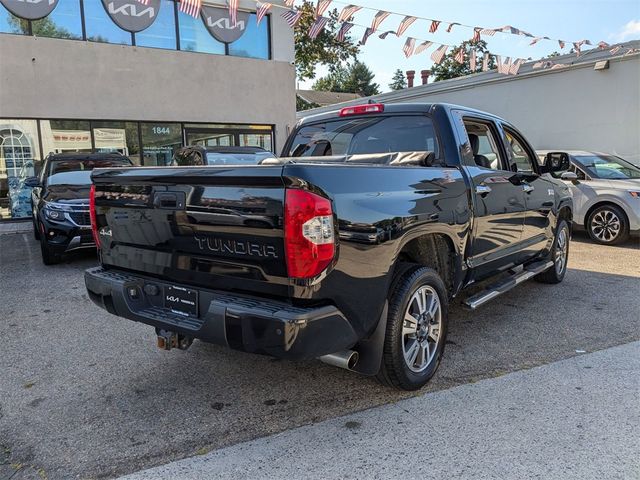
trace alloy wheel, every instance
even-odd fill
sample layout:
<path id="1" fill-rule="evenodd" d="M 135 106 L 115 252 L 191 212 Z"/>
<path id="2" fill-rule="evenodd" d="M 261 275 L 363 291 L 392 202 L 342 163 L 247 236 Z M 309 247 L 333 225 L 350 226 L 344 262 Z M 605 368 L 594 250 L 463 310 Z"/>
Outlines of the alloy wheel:
<path id="1" fill-rule="evenodd" d="M 604 209 L 597 212 L 593 217 L 591 221 L 591 230 L 594 236 L 599 240 L 606 243 L 613 242 L 620 234 L 622 226 L 621 220 L 615 212 L 607 209 Z"/>
<path id="2" fill-rule="evenodd" d="M 566 228 L 562 228 L 558 233 L 558 234 L 555 252 L 555 267 L 557 275 L 562 275 L 563 272 L 567 264 L 568 248 L 568 236 Z"/>
<path id="3" fill-rule="evenodd" d="M 434 288 L 425 285 L 421 287 L 414 293 L 409 302 L 405 313 L 402 332 L 402 343 L 405 362 L 408 368 L 413 372 L 419 373 L 425 370 L 435 358 L 442 327 L 442 315 L 440 299 Z"/>

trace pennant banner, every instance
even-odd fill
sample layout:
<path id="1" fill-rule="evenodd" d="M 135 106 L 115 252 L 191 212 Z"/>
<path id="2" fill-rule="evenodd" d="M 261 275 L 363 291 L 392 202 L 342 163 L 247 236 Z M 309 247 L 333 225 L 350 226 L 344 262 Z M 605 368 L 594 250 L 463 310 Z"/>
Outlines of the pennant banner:
<path id="1" fill-rule="evenodd" d="M 231 28 L 235 28 L 237 24 L 237 15 L 239 0 L 228 0 L 228 7 L 230 23 L 231 24 Z"/>
<path id="2" fill-rule="evenodd" d="M 433 20 L 431 23 L 429 30 L 429 33 L 435 33 L 437 30 L 441 22 L 436 20 Z"/>
<path id="3" fill-rule="evenodd" d="M 309 30 L 308 35 L 312 40 L 315 40 L 319 34 L 325 27 L 329 19 L 326 17 L 318 17 L 312 25 Z"/>
<path id="4" fill-rule="evenodd" d="M 370 29 L 374 31 L 373 32 L 377 31 L 380 25 L 385 19 L 391 15 L 391 13 L 386 11 L 381 10 L 376 13 L 373 20 Z"/>
<path id="5" fill-rule="evenodd" d="M 439 47 L 432 53 L 431 58 L 435 64 L 439 64 L 442 60 L 446 54 L 448 47 L 447 45 L 442 45 Z"/>
<path id="6" fill-rule="evenodd" d="M 318 0 L 317 6 L 316 9 L 316 18 L 319 17 L 323 16 L 326 11 L 330 5 L 332 1 L 333 0 Z"/>
<path id="7" fill-rule="evenodd" d="M 416 47 L 414 54 L 417 55 L 423 52 L 429 48 L 433 43 L 434 42 L 429 41 L 425 41 L 421 43 Z"/>
<path id="8" fill-rule="evenodd" d="M 474 49 L 470 49 L 472 50 L 469 53 L 469 59 L 470 69 L 473 71 L 471 72 L 475 72 L 477 66 L 476 59 L 476 52 Z"/>
<path id="9" fill-rule="evenodd" d="M 455 25 L 460 25 L 460 23 L 454 22 L 451 23 L 450 22 L 446 30 L 447 33 L 451 33 L 452 30 Z"/>
<path id="10" fill-rule="evenodd" d="M 379 38 L 384 40 L 390 34 L 396 34 L 392 29 L 391 31 L 387 31 L 379 35 Z"/>
<path id="11" fill-rule="evenodd" d="M 406 31 L 417 19 L 416 17 L 410 16 L 405 16 L 405 17 L 400 24 L 395 34 L 399 37 L 403 35 Z"/>
<path id="12" fill-rule="evenodd" d="M 282 17 L 287 23 L 291 28 L 294 28 L 300 19 L 302 15 L 302 11 L 292 10 L 288 10 L 281 15 Z"/>
<path id="13" fill-rule="evenodd" d="M 295 2 L 295 0 L 284 0 L 284 5 L 289 8 L 292 8 Z"/>
<path id="14" fill-rule="evenodd" d="M 354 25 L 353 23 L 345 22 L 343 22 L 337 34 L 336 35 L 337 40 L 341 42 L 345 42 L 346 35 L 349 31 Z"/>
<path id="15" fill-rule="evenodd" d="M 462 64 L 464 63 L 464 49 L 461 47 L 460 47 L 457 52 L 454 58 L 454 59 L 457 63 Z"/>
<path id="16" fill-rule="evenodd" d="M 403 48 L 403 52 L 406 58 L 409 58 L 414 52 L 415 46 L 415 42 L 416 42 L 415 38 L 409 37 L 408 37 L 405 43 Z"/>
<path id="17" fill-rule="evenodd" d="M 258 2 L 256 8 L 256 13 L 257 23 L 259 26 L 261 22 L 264 17 L 271 9 L 273 5 L 270 3 L 264 3 Z"/>
<path id="18" fill-rule="evenodd" d="M 201 0 L 181 0 L 179 8 L 180 11 L 189 15 L 195 18 L 197 18 L 200 12 L 201 6 Z"/>
<path id="19" fill-rule="evenodd" d="M 350 19 L 355 13 L 359 11 L 363 7 L 352 5 L 346 5 L 348 6 L 344 7 L 339 16 L 337 22 L 340 23 Z"/>
<path id="20" fill-rule="evenodd" d="M 483 72 L 485 72 L 489 70 L 489 53 L 487 52 L 485 52 L 483 56 L 482 69 Z"/>
<path id="21" fill-rule="evenodd" d="M 472 40 L 472 42 L 479 42 L 481 39 L 480 34 L 481 28 L 479 27 L 475 27 L 474 30 Z"/>
<path id="22" fill-rule="evenodd" d="M 364 46 L 366 43 L 368 39 L 374 32 L 376 31 L 371 28 L 366 28 L 366 29 L 359 43 L 359 45 Z"/>

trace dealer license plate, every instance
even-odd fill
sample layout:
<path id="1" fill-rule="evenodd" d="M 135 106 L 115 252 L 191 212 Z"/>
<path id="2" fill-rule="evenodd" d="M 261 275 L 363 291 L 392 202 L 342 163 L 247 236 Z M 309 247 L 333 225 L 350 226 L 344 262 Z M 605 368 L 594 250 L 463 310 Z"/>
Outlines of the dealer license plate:
<path id="1" fill-rule="evenodd" d="M 164 302 L 165 308 L 168 308 L 177 313 L 184 315 L 198 316 L 198 291 L 176 286 L 170 286 L 165 288 L 164 293 Z"/>

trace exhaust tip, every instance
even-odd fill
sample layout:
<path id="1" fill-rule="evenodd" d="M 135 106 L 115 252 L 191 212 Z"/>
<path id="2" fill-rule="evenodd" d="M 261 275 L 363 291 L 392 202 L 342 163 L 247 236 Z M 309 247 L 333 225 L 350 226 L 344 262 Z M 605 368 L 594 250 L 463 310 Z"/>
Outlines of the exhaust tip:
<path id="1" fill-rule="evenodd" d="M 347 351 L 338 352 L 331 354 L 325 355 L 318 358 L 324 363 L 344 369 L 351 370 L 355 367 L 359 359 L 359 352 L 351 350 L 345 350 Z"/>

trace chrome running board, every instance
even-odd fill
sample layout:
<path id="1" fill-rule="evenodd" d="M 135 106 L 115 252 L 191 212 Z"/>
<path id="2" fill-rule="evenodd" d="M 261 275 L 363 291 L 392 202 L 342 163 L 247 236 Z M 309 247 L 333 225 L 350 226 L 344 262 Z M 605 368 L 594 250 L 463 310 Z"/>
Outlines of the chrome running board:
<path id="1" fill-rule="evenodd" d="M 554 265 L 553 261 L 541 261 L 530 264 L 522 270 L 522 271 L 489 286 L 484 290 L 464 300 L 463 304 L 470 309 L 474 310 L 486 303 L 538 274 L 543 272 Z"/>

